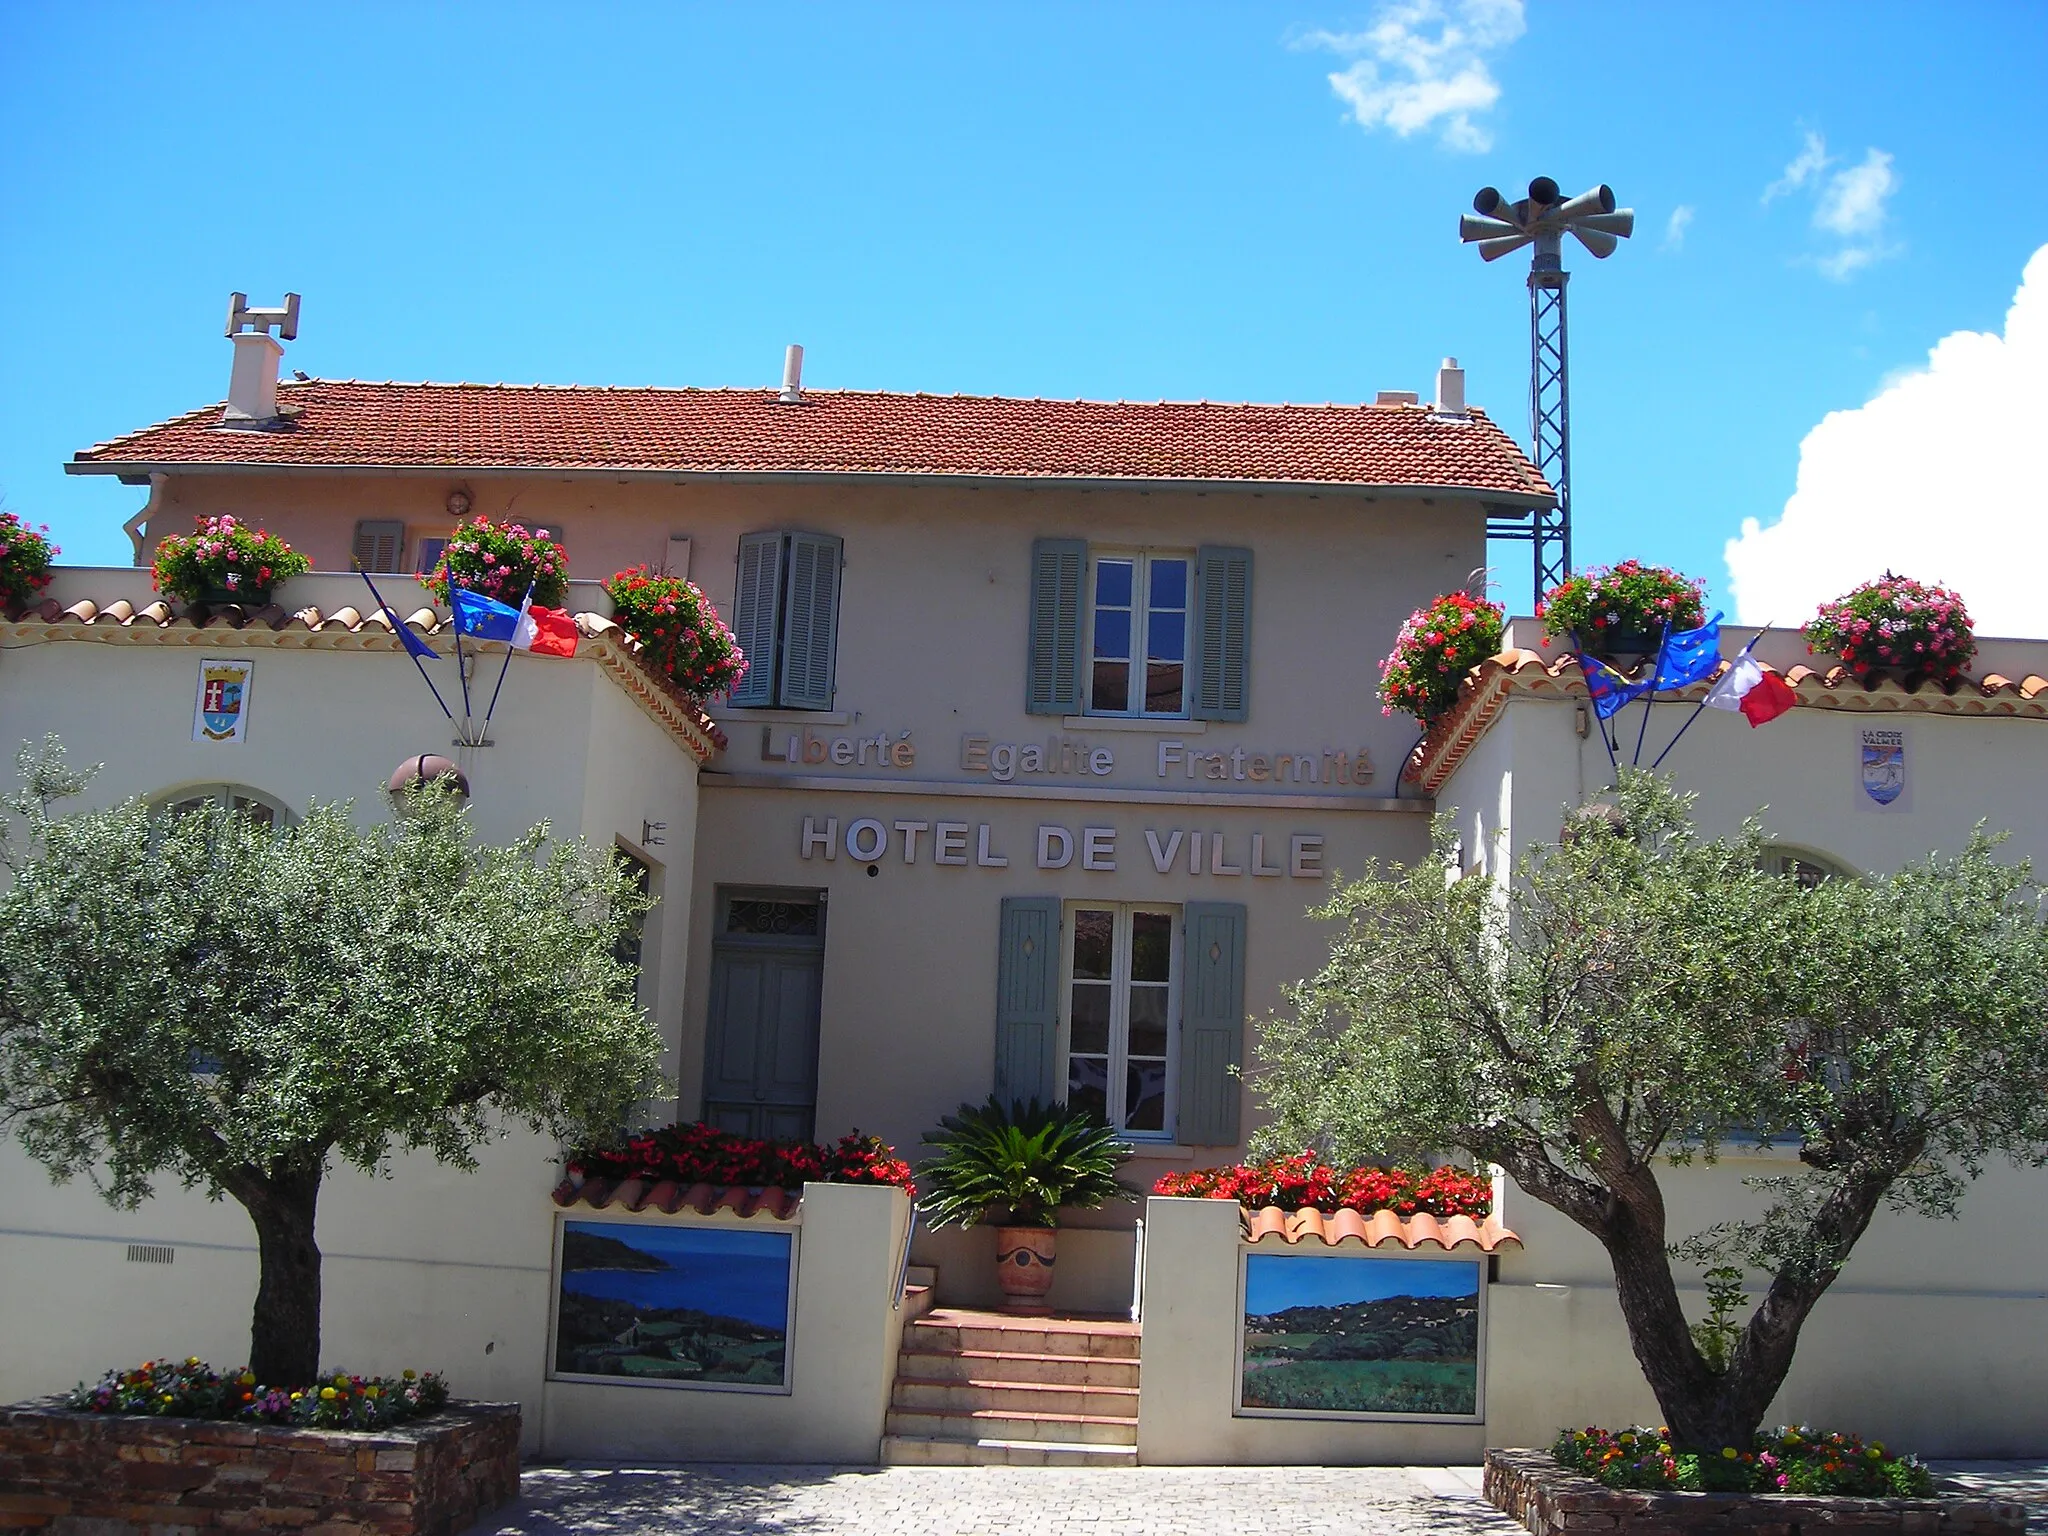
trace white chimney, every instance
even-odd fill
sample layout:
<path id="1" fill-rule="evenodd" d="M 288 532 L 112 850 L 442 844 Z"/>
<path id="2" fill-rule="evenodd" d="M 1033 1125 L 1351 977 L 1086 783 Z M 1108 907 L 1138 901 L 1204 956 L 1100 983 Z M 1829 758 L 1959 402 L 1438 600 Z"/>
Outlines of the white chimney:
<path id="1" fill-rule="evenodd" d="M 225 333 L 235 347 L 228 401 L 223 413 L 223 423 L 267 424 L 278 419 L 277 393 L 279 364 L 284 348 L 269 332 L 274 324 L 285 341 L 296 339 L 300 298 L 296 293 L 287 294 L 284 305 L 276 308 L 249 308 L 244 293 L 232 293 Z"/>
<path id="2" fill-rule="evenodd" d="M 1465 373 L 1455 358 L 1445 358 L 1438 372 L 1435 409 L 1439 415 L 1463 416 L 1467 413 L 1465 383 Z"/>
<path id="3" fill-rule="evenodd" d="M 792 404 L 801 403 L 803 399 L 802 380 L 803 346 L 791 343 L 786 350 L 782 387 L 778 398 L 781 403 Z"/>

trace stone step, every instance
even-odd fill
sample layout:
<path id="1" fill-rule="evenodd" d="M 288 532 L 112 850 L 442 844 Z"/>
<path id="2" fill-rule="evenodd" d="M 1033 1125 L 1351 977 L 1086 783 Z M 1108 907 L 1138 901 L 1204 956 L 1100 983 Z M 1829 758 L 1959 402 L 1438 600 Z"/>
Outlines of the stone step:
<path id="1" fill-rule="evenodd" d="M 1140 1362 L 1133 1358 L 991 1350 L 918 1351 L 907 1344 L 900 1358 L 900 1373 L 906 1377 L 928 1380 L 981 1380 L 1011 1382 L 1040 1382 L 1071 1386 L 1138 1386 Z"/>
<path id="2" fill-rule="evenodd" d="M 1130 1417 L 1063 1413 L 1044 1413 L 1010 1409 L 911 1410 L 891 1409 L 885 1419 L 885 1434 L 968 1441 L 987 1439 L 1024 1442 L 1051 1442 L 1135 1446 L 1138 1422 L 1134 1412 Z"/>
<path id="3" fill-rule="evenodd" d="M 990 1438 L 968 1440 L 914 1435 L 888 1434 L 880 1442 L 880 1463 L 885 1466 L 916 1466 L 925 1465 L 1125 1467 L 1136 1465 L 1136 1446 Z"/>
<path id="4" fill-rule="evenodd" d="M 905 1286 L 902 1308 L 905 1325 L 913 1323 L 933 1308 L 935 1301 L 930 1285 L 913 1282 Z"/>
<path id="5" fill-rule="evenodd" d="M 1138 1359 L 1141 1339 L 1134 1328 L 1098 1331 L 1087 1326 L 1046 1319 L 999 1323 L 983 1320 L 984 1314 L 968 1320 L 941 1308 L 919 1319 L 905 1334 L 904 1348 L 922 1352 L 976 1350 L 1000 1352 Z"/>
<path id="6" fill-rule="evenodd" d="M 1072 1414 L 1088 1417 L 1124 1418 L 1136 1415 L 1139 1391 L 1136 1386 L 1090 1387 L 1051 1383 L 919 1378 L 907 1367 L 895 1382 L 892 1401 L 895 1408 L 920 1411 L 1009 1410 L 1048 1414 Z"/>

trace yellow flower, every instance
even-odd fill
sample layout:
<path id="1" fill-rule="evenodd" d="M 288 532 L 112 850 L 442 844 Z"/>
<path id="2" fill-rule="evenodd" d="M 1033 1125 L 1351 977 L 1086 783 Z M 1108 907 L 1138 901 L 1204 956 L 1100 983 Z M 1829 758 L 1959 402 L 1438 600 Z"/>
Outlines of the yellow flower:
<path id="1" fill-rule="evenodd" d="M 1738 1459 L 1739 1453 L 1734 1447 L 1724 1447 L 1722 1454 L 1723 1457 L 1729 1459 Z"/>
<path id="2" fill-rule="evenodd" d="M 379 1394 L 380 1389 L 374 1386 L 368 1386 L 363 1389 L 363 1395 L 367 1398 L 376 1398 Z"/>
<path id="3" fill-rule="evenodd" d="M 189 1366 L 198 1366 L 201 1362 L 198 1356 L 188 1357 L 186 1363 Z"/>
<path id="4" fill-rule="evenodd" d="M 253 1372 L 245 1370 L 238 1379 L 239 1384 L 246 1386 L 253 1385 L 256 1380 Z"/>
<path id="5" fill-rule="evenodd" d="M 411 1368 L 406 1368 L 402 1374 L 404 1380 L 410 1381 L 416 1379 L 416 1371 Z"/>
<path id="6" fill-rule="evenodd" d="M 298 1392 L 294 1392 L 290 1394 L 291 1401 L 296 1402 L 302 1399 L 302 1393 Z"/>
<path id="7" fill-rule="evenodd" d="M 320 1396 L 324 1400 L 333 1400 L 336 1396 L 336 1392 L 334 1388 L 330 1386 L 321 1388 Z"/>
<path id="8" fill-rule="evenodd" d="M 161 1400 L 165 1403 L 170 1403 L 174 1400 L 172 1395 L 167 1393 L 168 1394 L 163 1394 Z"/>

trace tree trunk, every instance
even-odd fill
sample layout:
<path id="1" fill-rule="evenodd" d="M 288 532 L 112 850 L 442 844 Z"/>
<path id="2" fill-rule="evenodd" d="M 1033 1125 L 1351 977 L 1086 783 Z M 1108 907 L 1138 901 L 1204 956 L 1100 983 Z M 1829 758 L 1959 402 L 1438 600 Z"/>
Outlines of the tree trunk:
<path id="1" fill-rule="evenodd" d="M 319 1162 L 309 1172 L 303 1168 L 267 1174 L 249 1170 L 245 1176 L 225 1183 L 249 1213 L 258 1235 L 260 1276 L 253 1316 L 249 1367 L 259 1382 L 272 1387 L 295 1388 L 312 1384 L 320 1373 L 321 1256 L 315 1240 L 315 1221 L 321 1174 Z"/>
<path id="2" fill-rule="evenodd" d="M 1727 1379 L 1712 1371 L 1698 1351 L 1679 1300 L 1662 1231 L 1645 1231 L 1623 1206 L 1602 1237 L 1615 1271 L 1617 1298 L 1629 1332 L 1632 1349 L 1664 1415 L 1673 1443 L 1683 1448 L 1714 1452 L 1727 1445 L 1747 1448 L 1756 1424 L 1735 1424 L 1726 1392 Z"/>

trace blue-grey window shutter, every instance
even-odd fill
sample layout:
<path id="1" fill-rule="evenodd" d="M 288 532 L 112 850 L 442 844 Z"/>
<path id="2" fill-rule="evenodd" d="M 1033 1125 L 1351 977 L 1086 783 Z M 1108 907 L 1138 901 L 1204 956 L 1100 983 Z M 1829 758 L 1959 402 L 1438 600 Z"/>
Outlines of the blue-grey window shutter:
<path id="1" fill-rule="evenodd" d="M 729 695 L 731 705 L 758 707 L 773 705 L 776 697 L 775 685 L 778 642 L 780 634 L 784 536 L 781 532 L 747 533 L 740 540 L 732 629 L 748 665 L 743 681 Z"/>
<path id="2" fill-rule="evenodd" d="M 1191 1146 L 1234 1146 L 1239 1142 L 1244 1032 L 1246 906 L 1238 903 L 1189 902 L 1184 909 L 1184 966 L 1177 1141 Z"/>
<path id="3" fill-rule="evenodd" d="M 1002 898 L 1001 907 L 994 1093 L 999 1100 L 1052 1102 L 1056 1096 L 1054 1062 L 1057 1034 L 1057 1006 L 1061 903 L 1056 896 Z"/>
<path id="4" fill-rule="evenodd" d="M 1250 549 L 1203 546 L 1196 556 L 1196 589 L 1190 650 L 1191 676 L 1189 691 L 1192 716 L 1197 719 L 1241 722 L 1247 719 L 1252 562 Z"/>
<path id="5" fill-rule="evenodd" d="M 785 708 L 827 710 L 833 703 L 837 612 L 839 604 L 842 540 L 836 536 L 796 531 L 788 536 L 788 571 L 778 702 Z"/>
<path id="6" fill-rule="evenodd" d="M 1071 539 L 1041 539 L 1034 541 L 1031 564 L 1030 629 L 1026 712 L 1044 715 L 1078 714 L 1082 709 L 1082 606 L 1087 567 L 1086 541 Z"/>

